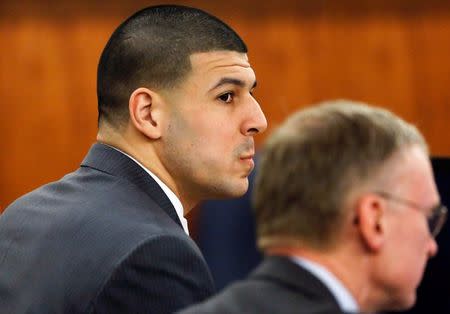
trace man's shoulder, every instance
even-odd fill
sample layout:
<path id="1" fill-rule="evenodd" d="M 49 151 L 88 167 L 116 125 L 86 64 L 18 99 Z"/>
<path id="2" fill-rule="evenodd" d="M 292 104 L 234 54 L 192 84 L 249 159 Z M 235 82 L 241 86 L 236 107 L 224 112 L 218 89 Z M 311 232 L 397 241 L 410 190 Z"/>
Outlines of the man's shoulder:
<path id="1" fill-rule="evenodd" d="M 8 273 L 8 277 L 0 281 L 0 288 L 25 291 L 34 287 L 40 293 L 30 291 L 31 295 L 41 295 L 43 300 L 47 296 L 52 295 L 60 300 L 66 299 L 80 307 L 88 300 L 94 297 L 113 276 L 129 269 L 151 268 L 154 264 L 154 269 L 175 268 L 170 265 L 189 264 L 189 259 L 196 261 L 201 266 L 197 268 L 205 270 L 200 252 L 193 242 L 184 232 L 181 226 L 174 222 L 149 196 L 134 185 L 120 178 L 116 178 L 92 169 L 81 168 L 59 180 L 41 187 L 15 201 L 0 218 L 0 272 Z M 19 274 L 27 274 L 27 280 L 21 281 Z M 58 285 L 50 284 L 54 278 L 58 278 Z"/>
<path id="2" fill-rule="evenodd" d="M 282 283 L 277 283 L 264 280 L 256 280 L 251 278 L 247 278 L 230 286 L 212 298 L 204 302 L 197 304 L 179 312 L 176 314 L 224 314 L 257 313 L 261 314 L 282 313 L 335 314 L 343 313 L 334 304 L 311 299 L 302 291 L 294 290 Z"/>
<path id="3" fill-rule="evenodd" d="M 283 286 L 266 280 L 255 280 L 251 277 L 237 282 L 226 288 L 212 298 L 202 303 L 192 306 L 178 314 L 198 314 L 215 313 L 220 314 L 257 313 L 263 314 L 268 313 L 288 313 L 296 308 L 298 311 L 298 305 L 301 305 L 302 296 L 297 294 Z"/>
<path id="4" fill-rule="evenodd" d="M 170 238 L 188 238 L 181 227 L 146 193 L 133 184 L 122 178 L 114 177 L 94 170 L 81 168 L 77 171 L 66 176 L 60 180 L 43 186 L 17 200 L 5 212 L 4 219 L 10 219 L 11 225 L 21 228 L 33 230 L 37 235 L 41 232 L 50 234 L 55 233 L 54 241 L 62 240 L 68 246 L 77 244 L 73 242 L 82 234 L 86 243 L 95 248 L 97 254 L 103 250 L 107 250 L 110 245 L 119 249 L 130 250 L 139 244 L 158 236 L 166 236 Z"/>
<path id="5" fill-rule="evenodd" d="M 320 292 L 311 291 L 317 287 L 311 279 L 303 275 L 304 270 L 300 269 L 286 258 L 276 257 L 267 258 L 245 279 L 237 282 L 226 288 L 221 292 L 207 301 L 189 308 L 179 314 L 188 314 L 219 313 L 223 314 L 246 313 L 258 313 L 262 314 L 277 313 L 283 313 L 336 314 L 341 312 L 337 304 L 332 298 Z"/>
<path id="6" fill-rule="evenodd" d="M 154 200 L 137 185 L 119 176 L 115 176 L 92 168 L 81 167 L 77 170 L 68 174 L 56 181 L 44 185 L 20 197 L 5 209 L 5 215 L 16 215 L 21 211 L 31 211 L 39 218 L 39 213 L 48 212 L 53 219 L 66 217 L 72 219 L 76 216 L 110 216 L 110 221 L 120 215 L 122 223 L 133 221 L 138 216 L 137 221 L 142 221 L 141 216 L 151 216 L 160 215 L 164 212 L 156 210 L 160 207 Z"/>

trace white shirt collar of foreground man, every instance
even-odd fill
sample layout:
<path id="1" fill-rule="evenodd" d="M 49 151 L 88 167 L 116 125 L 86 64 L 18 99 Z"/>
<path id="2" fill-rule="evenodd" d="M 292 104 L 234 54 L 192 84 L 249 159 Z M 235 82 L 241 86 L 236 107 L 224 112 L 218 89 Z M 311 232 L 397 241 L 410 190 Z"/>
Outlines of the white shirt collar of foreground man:
<path id="1" fill-rule="evenodd" d="M 135 162 L 141 167 L 154 179 L 164 192 L 171 202 L 175 209 L 178 217 L 179 218 L 183 228 L 187 235 L 189 235 L 188 224 L 187 220 L 184 216 L 184 210 L 180 200 L 171 189 L 158 178 L 158 177 L 145 167 L 138 161 L 134 158 L 126 153 L 112 146 L 111 147 L 125 155 L 131 159 Z"/>
<path id="2" fill-rule="evenodd" d="M 296 256 L 292 256 L 291 258 L 293 262 L 309 271 L 311 273 L 316 277 L 328 288 L 335 298 L 340 308 L 343 312 L 354 313 L 359 312 L 359 308 L 356 301 L 347 288 L 343 285 L 341 281 L 337 278 L 329 271 L 324 267 L 319 264 L 301 257 Z"/>

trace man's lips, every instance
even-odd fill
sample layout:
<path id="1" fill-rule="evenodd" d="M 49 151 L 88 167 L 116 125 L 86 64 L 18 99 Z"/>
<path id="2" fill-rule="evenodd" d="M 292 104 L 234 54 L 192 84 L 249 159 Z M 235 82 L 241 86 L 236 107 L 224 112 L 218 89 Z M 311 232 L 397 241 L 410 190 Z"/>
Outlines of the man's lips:
<path id="1" fill-rule="evenodd" d="M 244 164 L 249 167 L 250 171 L 254 168 L 255 165 L 253 160 L 254 154 L 247 154 L 249 155 L 244 155 L 240 157 L 240 161 Z"/>
<path id="2" fill-rule="evenodd" d="M 254 153 L 248 153 L 250 154 L 241 155 L 240 159 L 243 160 L 252 160 L 254 157 Z"/>

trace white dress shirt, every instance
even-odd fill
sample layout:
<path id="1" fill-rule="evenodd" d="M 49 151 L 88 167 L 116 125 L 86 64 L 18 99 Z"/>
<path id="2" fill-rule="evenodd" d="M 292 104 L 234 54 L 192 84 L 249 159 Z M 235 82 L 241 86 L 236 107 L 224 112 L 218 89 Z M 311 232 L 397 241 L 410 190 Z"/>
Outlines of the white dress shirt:
<path id="1" fill-rule="evenodd" d="M 154 174 L 150 170 L 145 167 L 138 161 L 134 158 L 126 153 L 115 147 L 108 145 L 118 151 L 130 158 L 146 171 L 157 183 L 161 188 L 169 199 L 174 207 L 179 218 L 183 228 L 187 235 L 189 235 L 188 224 L 187 220 L 184 216 L 184 210 L 180 200 L 171 189 Z"/>
<path id="2" fill-rule="evenodd" d="M 341 310 L 344 312 L 354 313 L 359 312 L 359 308 L 357 303 L 355 299 L 349 291 L 338 278 L 337 278 L 329 271 L 326 268 L 319 264 L 301 257 L 296 256 L 292 256 L 291 258 L 293 262 L 307 270 L 316 277 L 328 288 L 335 298 Z"/>

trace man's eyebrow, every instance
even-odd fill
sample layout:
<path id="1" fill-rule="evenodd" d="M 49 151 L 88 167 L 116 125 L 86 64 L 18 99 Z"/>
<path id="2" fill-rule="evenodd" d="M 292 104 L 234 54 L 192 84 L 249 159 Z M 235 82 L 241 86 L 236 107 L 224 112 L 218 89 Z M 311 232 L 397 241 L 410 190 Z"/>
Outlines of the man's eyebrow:
<path id="1" fill-rule="evenodd" d="M 230 84 L 235 85 L 242 88 L 246 86 L 246 83 L 243 81 L 239 79 L 234 78 L 224 77 L 225 78 L 221 78 L 221 80 L 212 88 L 209 90 L 211 91 L 223 85 Z M 257 85 L 257 81 L 255 80 L 251 88 L 252 89 L 254 89 Z"/>

